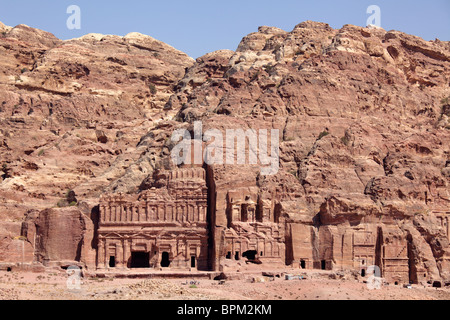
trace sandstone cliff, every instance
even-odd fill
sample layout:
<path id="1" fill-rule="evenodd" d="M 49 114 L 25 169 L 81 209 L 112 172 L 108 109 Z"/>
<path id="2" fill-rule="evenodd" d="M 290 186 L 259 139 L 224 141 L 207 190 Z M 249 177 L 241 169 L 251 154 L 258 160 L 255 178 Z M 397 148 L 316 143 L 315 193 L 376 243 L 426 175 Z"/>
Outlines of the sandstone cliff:
<path id="1" fill-rule="evenodd" d="M 139 156 L 136 145 L 152 124 L 174 115 L 162 111 L 176 84 L 185 75 L 185 69 L 195 64 L 193 59 L 166 44 L 145 35 L 132 33 L 124 37 L 92 34 L 76 39 L 61 41 L 49 33 L 22 25 L 13 28 L 0 24 L 0 209 L 2 247 L 9 246 L 14 237 L 20 236 L 21 223 L 25 215 L 32 215 L 41 210 L 70 204 L 65 202 L 67 193 L 76 187 L 80 199 L 95 199 L 111 181 L 125 172 L 130 162 L 134 162 Z M 1 261 L 22 261 L 9 255 L 11 251 L 2 250 Z"/>
<path id="2" fill-rule="evenodd" d="M 258 169 L 228 166 L 210 166 L 209 171 L 210 187 L 213 194 L 211 212 L 214 217 L 217 266 L 225 254 L 220 247 L 227 225 L 228 195 L 233 192 L 244 193 L 254 187 L 261 205 L 282 219 L 286 238 L 285 258 L 287 263 L 298 263 L 302 260 L 319 268 L 322 261 L 325 268 L 359 268 L 361 262 L 382 265 L 400 280 L 410 279 L 415 282 L 449 276 L 448 254 L 449 234 L 448 229 L 449 199 L 449 146 L 450 139 L 448 117 L 449 75 L 449 43 L 437 40 L 429 42 L 401 32 L 347 25 L 337 31 L 322 23 L 303 22 L 290 33 L 276 28 L 263 27 L 243 39 L 236 52 L 226 51 L 213 52 L 198 59 L 179 83 L 175 94 L 171 96 L 165 108 L 178 111 L 177 121 L 182 123 L 167 122 L 167 128 L 193 128 L 193 121 L 202 120 L 204 129 L 257 128 L 274 128 L 282 131 L 281 156 L 281 171 L 274 177 L 260 177 Z M 148 149 L 137 163 L 148 159 L 150 152 L 160 167 L 167 165 L 165 160 L 172 146 L 168 143 L 165 129 L 158 125 L 140 143 Z M 137 186 L 131 182 L 135 176 L 131 171 L 115 182 L 120 191 L 133 192 Z M 354 261 L 355 252 L 369 246 L 375 254 L 359 253 L 359 262 Z"/>
<path id="3" fill-rule="evenodd" d="M 207 167 L 210 198 L 210 214 L 213 218 L 214 247 L 210 254 L 216 268 L 224 264 L 222 242 L 226 232 L 229 195 L 235 193 L 252 193 L 262 210 L 270 211 L 281 227 L 283 256 L 287 264 L 304 262 L 319 268 L 360 268 L 359 263 L 383 265 L 398 280 L 410 279 L 417 282 L 440 278 L 450 280 L 449 250 L 450 172 L 450 42 L 428 41 L 401 32 L 347 25 L 337 31 L 326 24 L 308 21 L 298 25 L 290 32 L 271 27 L 263 27 L 244 38 L 235 52 L 226 50 L 211 53 L 195 60 L 150 37 L 132 33 L 126 37 L 91 35 L 68 41 L 60 41 L 50 34 L 24 26 L 2 27 L 0 71 L 0 114 L 1 118 L 0 147 L 3 177 L 0 187 L 0 215 L 3 220 L 20 223 L 25 213 L 54 206 L 71 188 L 86 204 L 88 214 L 102 192 L 135 193 L 154 185 L 157 170 L 174 168 L 168 160 L 173 145 L 169 140 L 174 129 L 192 129 L 194 121 L 202 121 L 205 129 L 254 128 L 279 129 L 281 133 L 280 170 L 276 176 L 263 177 L 256 166 L 211 166 Z M 366 254 L 369 247 L 376 254 Z"/>
<path id="4" fill-rule="evenodd" d="M 193 65 L 193 59 L 171 47 L 148 36 L 133 33 L 123 37 L 93 34 L 77 39 L 62 41 L 50 34 L 22 25 L 13 28 L 4 27 L 0 42 L 1 57 L 0 62 L 0 122 L 1 178 L 2 184 L 0 192 L 0 218 L 19 221 L 28 209 L 41 209 L 55 205 L 71 189 L 84 184 L 81 196 L 103 189 L 108 182 L 127 168 L 127 163 L 136 157 L 136 145 L 149 126 L 170 115 L 161 111 L 177 83 L 184 75 L 185 69 Z"/>

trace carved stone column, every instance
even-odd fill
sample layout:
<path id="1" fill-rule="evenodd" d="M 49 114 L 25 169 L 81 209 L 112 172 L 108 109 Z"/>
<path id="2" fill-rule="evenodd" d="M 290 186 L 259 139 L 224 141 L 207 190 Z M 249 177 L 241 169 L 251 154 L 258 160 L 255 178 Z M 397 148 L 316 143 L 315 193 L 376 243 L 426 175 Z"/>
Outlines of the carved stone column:
<path id="1" fill-rule="evenodd" d="M 187 204 L 185 207 L 186 211 L 185 209 L 185 221 L 190 222 L 192 221 L 191 216 L 191 209 L 190 211 L 191 207 L 190 204 Z"/>
<path id="2" fill-rule="evenodd" d="M 134 205 L 131 208 L 131 214 L 129 220 L 131 222 L 133 222 L 134 221 L 137 209 Z"/>
<path id="3" fill-rule="evenodd" d="M 122 268 L 123 266 L 123 245 L 121 240 L 117 245 L 116 250 L 116 264 L 117 268 Z"/>
<path id="4" fill-rule="evenodd" d="M 129 221 L 129 219 L 131 211 L 131 205 L 127 205 L 126 207 L 125 205 L 125 212 L 123 222 L 125 222 L 125 223 Z"/>
<path id="5" fill-rule="evenodd" d="M 170 222 L 173 221 L 173 207 L 171 205 L 167 205 L 165 208 L 166 214 L 166 220 Z"/>
<path id="6" fill-rule="evenodd" d="M 207 222 L 207 219 L 208 209 L 207 205 L 204 205 L 203 208 L 203 215 L 202 213 L 203 218 L 202 222 Z"/>
<path id="7" fill-rule="evenodd" d="M 160 205 L 157 205 L 155 208 L 155 220 L 158 221 L 162 221 L 161 214 L 161 209 Z"/>
<path id="8" fill-rule="evenodd" d="M 152 213 L 152 208 L 151 208 L 149 203 L 147 203 L 146 210 L 146 219 L 147 221 L 151 221 L 153 220 Z"/>
<path id="9" fill-rule="evenodd" d="M 123 266 L 124 268 L 128 268 L 128 260 L 131 254 L 130 242 L 128 239 L 124 239 L 123 242 Z"/>
<path id="10" fill-rule="evenodd" d="M 109 267 L 109 257 L 110 251 L 109 253 L 110 247 L 109 249 L 110 243 L 111 242 L 107 239 L 105 239 L 105 243 L 104 248 L 105 248 L 104 253 L 104 267 L 107 268 Z"/>
<path id="11" fill-rule="evenodd" d="M 156 267 L 157 269 L 161 268 L 162 253 L 161 250 L 158 250 L 157 254 L 158 258 L 156 262 Z"/>
<path id="12" fill-rule="evenodd" d="M 202 212 L 203 208 L 201 205 L 198 205 L 194 208 L 196 208 L 197 217 L 196 221 L 201 222 L 203 222 L 202 216 Z"/>
<path id="13" fill-rule="evenodd" d="M 104 222 L 105 220 L 106 206 L 102 205 L 100 208 L 99 217 L 100 222 Z"/>
<path id="14" fill-rule="evenodd" d="M 105 248 L 104 241 L 103 239 L 99 239 L 98 242 L 97 262 L 97 269 L 104 269 L 105 267 Z"/>
<path id="15" fill-rule="evenodd" d="M 115 204 L 113 208 L 113 214 L 111 220 L 111 222 L 116 222 L 117 220 L 118 211 L 117 204 Z"/>
<path id="16" fill-rule="evenodd" d="M 122 223 L 126 221 L 127 211 L 128 209 L 126 204 L 125 204 L 121 206 L 121 211 L 120 222 Z"/>

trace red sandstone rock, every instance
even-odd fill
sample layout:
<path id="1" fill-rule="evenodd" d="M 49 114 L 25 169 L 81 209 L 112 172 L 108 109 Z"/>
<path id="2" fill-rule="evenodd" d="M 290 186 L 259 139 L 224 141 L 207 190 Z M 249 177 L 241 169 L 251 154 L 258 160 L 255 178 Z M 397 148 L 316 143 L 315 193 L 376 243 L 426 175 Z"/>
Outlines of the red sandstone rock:
<path id="1" fill-rule="evenodd" d="M 75 189 L 78 198 L 85 200 L 87 213 L 97 204 L 100 194 L 108 193 L 100 202 L 100 227 L 91 246 L 83 242 L 86 252 L 76 255 L 75 247 L 89 231 L 83 227 L 76 211 L 61 216 L 44 211 L 36 222 L 50 233 L 34 245 L 40 261 L 91 260 L 92 249 L 97 249 L 97 267 L 107 267 L 112 260 L 125 268 L 133 251 L 148 253 L 149 264 L 160 267 L 165 251 L 172 266 L 189 269 L 189 258 L 194 256 L 202 267 L 222 271 L 246 268 L 244 253 L 248 259 L 262 261 L 261 268 L 291 265 L 301 268 L 352 270 L 365 277 L 372 264 L 378 266 L 389 283 L 421 283 L 438 279 L 450 280 L 449 219 L 450 197 L 448 109 L 450 66 L 450 44 L 443 41 L 427 41 L 401 32 L 347 25 L 336 31 L 326 24 L 308 21 L 298 25 L 290 32 L 265 26 L 244 38 L 235 52 L 226 50 L 209 53 L 194 62 L 183 54 L 149 37 L 133 34 L 123 37 L 92 35 L 68 41 L 59 41 L 49 34 L 21 26 L 13 29 L 1 26 L 6 33 L 0 42 L 3 55 L 1 83 L 3 87 L 1 111 L 0 152 L 9 169 L 0 189 L 0 215 L 5 218 L 13 206 L 18 218 L 29 209 L 44 209 L 62 197 L 67 189 Z M 175 129 L 192 129 L 194 120 L 202 121 L 204 129 L 280 129 L 280 171 L 273 177 L 261 177 L 258 166 L 206 166 L 206 177 L 201 183 L 207 190 L 207 225 L 196 227 L 183 222 L 149 217 L 148 201 L 160 206 L 165 216 L 174 200 L 169 176 L 180 171 L 168 160 L 174 144 L 169 139 Z M 60 219 L 64 229 L 73 224 L 68 242 L 60 247 L 57 223 Z M 111 208 L 122 208 L 120 221 L 105 220 L 105 213 L 112 214 Z M 128 213 L 141 206 L 143 221 L 128 221 Z M 193 179 L 184 179 L 179 193 L 192 194 L 189 185 Z M 183 233 L 192 237 L 194 254 L 186 250 L 188 240 L 179 240 Z M 173 236 L 157 231 L 169 224 L 176 224 Z M 30 39 L 34 31 L 40 40 L 38 45 Z M 45 199 L 28 198 L 44 191 Z M 147 224 L 145 232 L 138 233 L 140 223 Z M 24 143 L 14 138 L 22 135 L 28 138 Z M 131 193 L 120 198 L 118 192 Z M 67 254 L 60 251 L 67 244 Z"/>
<path id="2" fill-rule="evenodd" d="M 35 247 L 37 260 L 46 266 L 54 266 L 66 261 L 70 263 L 82 262 L 88 267 L 93 267 L 95 262 L 95 254 L 92 248 L 93 233 L 94 229 L 91 219 L 77 209 L 49 209 L 40 213 L 35 220 Z"/>

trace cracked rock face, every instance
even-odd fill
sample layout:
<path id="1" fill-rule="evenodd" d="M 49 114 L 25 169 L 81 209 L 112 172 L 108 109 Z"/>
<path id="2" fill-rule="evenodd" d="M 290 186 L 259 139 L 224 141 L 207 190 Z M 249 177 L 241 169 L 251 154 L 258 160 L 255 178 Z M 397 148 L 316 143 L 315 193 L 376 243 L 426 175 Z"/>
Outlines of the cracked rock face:
<path id="1" fill-rule="evenodd" d="M 211 204 L 218 229 L 226 228 L 227 194 L 250 189 L 261 203 L 281 217 L 286 264 L 297 263 L 308 258 L 312 267 L 341 268 L 359 269 L 363 254 L 350 256 L 366 245 L 374 250 L 366 258 L 374 264 L 383 265 L 394 281 L 398 278 L 422 282 L 440 278 L 450 280 L 448 219 L 450 212 L 450 124 L 448 120 L 450 89 L 450 43 L 443 41 L 427 41 L 401 32 L 347 25 L 337 31 L 324 23 L 307 21 L 299 24 L 290 32 L 265 26 L 243 38 L 236 51 L 220 50 L 194 60 L 182 53 L 150 37 L 134 33 L 125 37 L 92 35 L 63 42 L 46 33 L 23 26 L 9 28 L 2 25 L 0 72 L 1 158 L 6 164 L 0 189 L 0 217 L 18 222 L 27 211 L 44 209 L 57 202 L 70 188 L 92 208 L 102 192 L 139 192 L 144 186 L 154 186 L 156 169 L 170 169 L 171 134 L 176 128 L 192 130 L 194 121 L 202 121 L 204 129 L 280 129 L 280 170 L 275 176 L 261 177 L 258 166 L 208 166 L 209 178 L 217 196 Z M 389 269 L 389 262 L 401 261 L 398 268 Z"/>

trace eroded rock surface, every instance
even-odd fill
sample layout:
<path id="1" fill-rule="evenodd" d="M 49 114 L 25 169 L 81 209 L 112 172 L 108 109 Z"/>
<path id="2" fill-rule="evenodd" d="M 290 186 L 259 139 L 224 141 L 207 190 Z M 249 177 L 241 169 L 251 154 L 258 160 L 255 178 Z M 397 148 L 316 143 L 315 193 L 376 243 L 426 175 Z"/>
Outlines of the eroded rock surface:
<path id="1" fill-rule="evenodd" d="M 2 216 L 20 218 L 26 210 L 43 208 L 64 195 L 65 189 L 73 189 L 87 204 L 87 213 L 95 206 L 101 193 L 138 193 L 153 188 L 167 188 L 159 172 L 177 170 L 170 162 L 170 153 L 174 146 L 170 138 L 175 129 L 193 130 L 195 121 L 201 121 L 205 130 L 264 129 L 280 131 L 280 169 L 275 176 L 261 176 L 259 166 L 205 165 L 210 237 L 209 261 L 211 269 L 223 271 L 246 267 L 240 262 L 244 253 L 265 265 L 294 265 L 304 268 L 357 270 L 364 277 L 372 265 L 380 267 L 383 276 L 391 283 L 424 282 L 439 279 L 449 280 L 450 140 L 449 122 L 450 44 L 441 40 L 427 41 L 401 32 L 347 25 L 337 31 L 326 24 L 307 21 L 298 25 L 290 32 L 265 26 L 244 38 L 236 51 L 223 50 L 208 54 L 194 61 L 150 37 L 134 34 L 124 37 L 89 35 L 82 38 L 63 42 L 45 33 L 35 35 L 45 39 L 36 44 L 27 41 L 30 30 L 21 26 L 6 31 L 1 41 L 4 54 L 2 84 L 5 88 L 2 109 L 1 153 L 5 163 L 0 193 Z M 14 138 L 23 132 L 29 136 L 25 143 Z"/>

